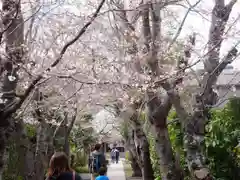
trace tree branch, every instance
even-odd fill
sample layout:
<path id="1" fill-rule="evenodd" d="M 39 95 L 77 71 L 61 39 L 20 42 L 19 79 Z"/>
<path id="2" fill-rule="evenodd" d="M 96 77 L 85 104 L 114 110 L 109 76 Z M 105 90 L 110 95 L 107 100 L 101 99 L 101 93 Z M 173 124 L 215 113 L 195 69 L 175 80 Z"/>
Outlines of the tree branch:
<path id="1" fill-rule="evenodd" d="M 176 41 L 181 32 L 185 22 L 189 14 L 192 10 L 194 8 L 202 1 L 200 0 L 198 0 L 195 4 L 190 6 L 187 11 L 182 21 L 181 22 L 181 23 L 174 37 L 170 43 L 167 49 L 167 51 L 169 51 L 171 47 Z"/>
<path id="2" fill-rule="evenodd" d="M 31 84 L 27 89 L 22 97 L 9 109 L 4 112 L 4 116 L 2 117 L 6 118 L 9 117 L 12 113 L 16 112 L 21 106 L 25 100 L 29 95 L 35 87 L 39 81 L 43 79 L 43 74 L 44 74 L 49 71 L 59 63 L 63 57 L 64 54 L 70 46 L 76 42 L 85 32 L 90 25 L 91 25 L 98 15 L 106 0 L 102 0 L 92 17 L 81 29 L 77 35 L 77 36 L 72 39 L 72 40 L 65 44 L 60 53 L 59 57 L 52 63 L 50 67 L 45 70 L 44 73 L 39 74 L 32 82 Z"/>
<path id="3" fill-rule="evenodd" d="M 233 47 L 223 59 L 214 70 L 211 74 L 210 73 L 208 77 L 206 74 L 203 80 L 203 84 L 204 83 L 202 95 L 204 95 L 207 91 L 208 93 L 209 88 L 212 88 L 212 86 L 215 82 L 216 84 L 217 79 L 222 72 L 226 67 L 227 65 L 232 63 L 233 61 L 237 56 L 238 50 L 237 51 L 236 47 L 237 46 Z"/>
<path id="4" fill-rule="evenodd" d="M 218 66 L 219 60 L 220 50 L 223 39 L 223 35 L 225 28 L 226 24 L 228 20 L 234 4 L 238 1 L 236 0 L 232 0 L 229 4 L 225 6 L 224 4 L 224 0 L 216 0 L 215 3 L 214 7 L 212 11 L 212 17 L 209 35 L 208 48 L 209 53 L 207 58 L 204 62 L 204 67 L 206 71 L 206 72 L 211 73 Z"/>
<path id="5" fill-rule="evenodd" d="M 74 114 L 71 121 L 69 126 L 68 127 L 68 134 L 69 136 L 72 129 L 77 118 L 77 116 L 78 112 L 77 114 L 78 108 L 76 108 L 78 107 L 74 108 Z"/>
<path id="6" fill-rule="evenodd" d="M 143 30 L 143 32 L 145 43 L 144 42 L 145 46 L 145 47 L 148 53 L 150 50 L 151 36 L 151 32 L 149 18 L 149 4 L 145 4 L 147 5 L 143 6 L 142 13 Z"/>

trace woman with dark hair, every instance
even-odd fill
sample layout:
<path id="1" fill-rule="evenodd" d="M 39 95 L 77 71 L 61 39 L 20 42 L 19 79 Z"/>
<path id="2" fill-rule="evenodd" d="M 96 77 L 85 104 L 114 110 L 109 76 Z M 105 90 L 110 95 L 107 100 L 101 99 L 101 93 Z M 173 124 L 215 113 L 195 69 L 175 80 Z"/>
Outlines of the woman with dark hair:
<path id="1" fill-rule="evenodd" d="M 49 171 L 48 169 L 47 179 L 45 180 L 82 180 L 80 176 L 75 173 L 70 167 L 69 162 L 67 155 L 63 152 L 56 152 L 51 158 L 49 165 Z"/>

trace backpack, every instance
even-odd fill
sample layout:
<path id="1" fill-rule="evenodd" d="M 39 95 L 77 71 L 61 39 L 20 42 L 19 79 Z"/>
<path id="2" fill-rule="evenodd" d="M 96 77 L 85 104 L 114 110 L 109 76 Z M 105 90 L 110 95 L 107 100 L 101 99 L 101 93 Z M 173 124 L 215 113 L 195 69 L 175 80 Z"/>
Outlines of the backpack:
<path id="1" fill-rule="evenodd" d="M 102 165 L 103 167 L 102 161 L 103 157 L 102 156 L 104 155 L 100 154 L 93 154 L 92 165 L 92 172 L 97 173 L 98 173 L 99 170 Z"/>

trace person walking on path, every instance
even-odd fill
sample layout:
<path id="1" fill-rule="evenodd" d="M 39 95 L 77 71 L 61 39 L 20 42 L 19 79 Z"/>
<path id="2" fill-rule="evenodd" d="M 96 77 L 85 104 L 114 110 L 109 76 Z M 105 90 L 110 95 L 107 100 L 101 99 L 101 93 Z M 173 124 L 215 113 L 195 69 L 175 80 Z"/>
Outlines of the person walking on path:
<path id="1" fill-rule="evenodd" d="M 120 154 L 118 149 L 116 147 L 114 153 L 115 151 L 115 155 L 116 163 L 118 163 L 119 159 L 119 154 Z"/>
<path id="2" fill-rule="evenodd" d="M 100 150 L 101 150 L 101 144 L 96 144 L 94 149 L 95 149 L 92 153 L 90 157 L 91 166 L 90 167 L 91 179 L 94 180 L 96 176 L 100 175 L 99 174 L 99 171 L 102 166 L 103 168 L 107 169 L 107 165 L 105 156 L 104 155 Z"/>
<path id="3" fill-rule="evenodd" d="M 114 147 L 111 151 L 111 158 L 113 164 L 115 160 L 115 150 Z"/>
<path id="4" fill-rule="evenodd" d="M 52 156 L 49 164 L 49 168 L 46 180 L 82 180 L 82 178 L 78 175 L 75 172 L 75 171 L 70 168 L 69 161 L 67 155 L 63 152 L 55 152 L 53 156 Z"/>
<path id="5" fill-rule="evenodd" d="M 107 170 L 105 169 L 107 168 L 101 167 L 99 171 L 99 176 L 94 180 L 109 180 L 109 179 L 106 175 Z"/>

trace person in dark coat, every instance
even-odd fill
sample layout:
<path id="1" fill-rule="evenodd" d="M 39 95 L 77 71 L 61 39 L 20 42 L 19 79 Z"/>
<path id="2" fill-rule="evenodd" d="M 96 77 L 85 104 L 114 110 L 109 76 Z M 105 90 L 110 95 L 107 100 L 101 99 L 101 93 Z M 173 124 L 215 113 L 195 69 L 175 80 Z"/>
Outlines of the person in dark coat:
<path id="1" fill-rule="evenodd" d="M 115 161 L 115 152 L 113 151 L 115 151 L 114 147 L 111 151 L 111 159 L 113 164 Z"/>
<path id="2" fill-rule="evenodd" d="M 115 151 L 115 158 L 117 164 L 119 161 L 120 152 L 119 151 L 116 147 L 114 153 Z"/>

